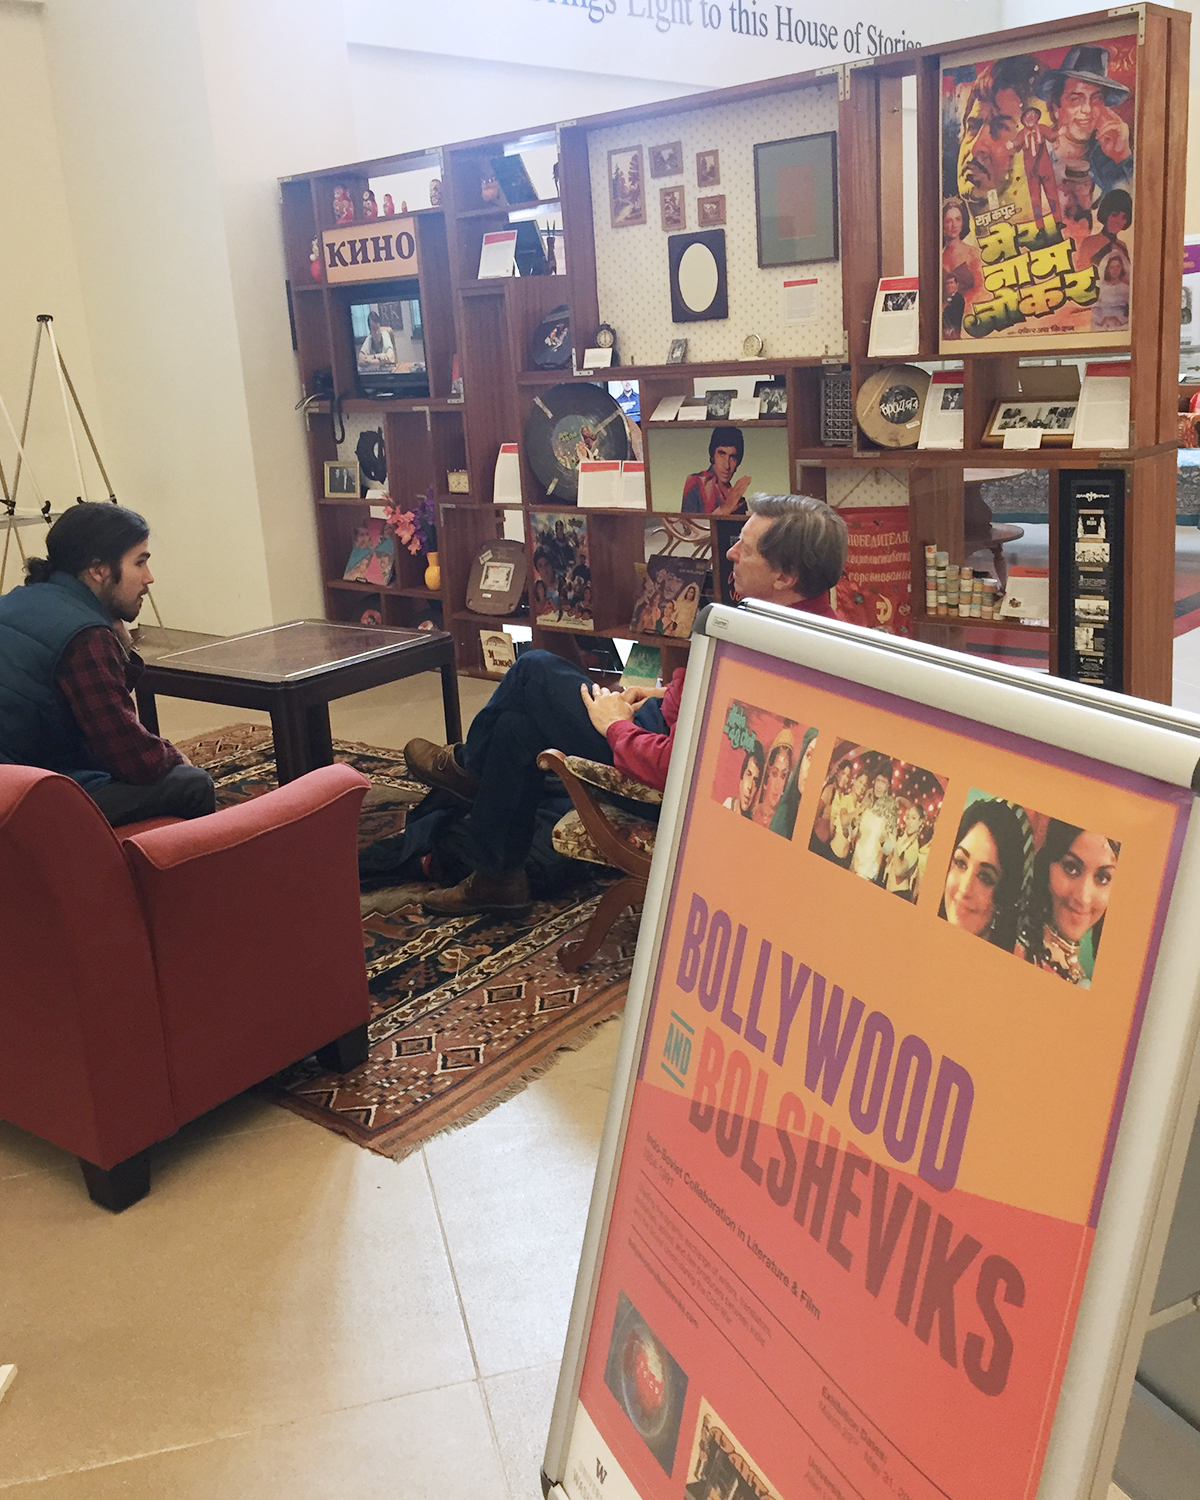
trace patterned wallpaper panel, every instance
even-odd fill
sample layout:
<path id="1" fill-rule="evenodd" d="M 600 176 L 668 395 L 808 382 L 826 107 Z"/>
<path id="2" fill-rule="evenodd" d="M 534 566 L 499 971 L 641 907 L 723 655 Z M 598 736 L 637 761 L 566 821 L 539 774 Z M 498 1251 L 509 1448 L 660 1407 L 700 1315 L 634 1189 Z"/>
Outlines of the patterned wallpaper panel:
<path id="1" fill-rule="evenodd" d="M 906 506 L 909 502 L 907 472 L 899 469 L 891 470 L 876 468 L 865 470 L 858 468 L 836 468 L 831 466 L 827 470 L 827 502 L 834 509 L 866 507 L 893 507 Z"/>
<path id="2" fill-rule="evenodd" d="M 764 339 L 764 357 L 840 355 L 845 347 L 840 262 L 760 270 L 757 263 L 754 144 L 837 130 L 837 79 L 831 79 L 792 93 L 645 120 L 592 132 L 589 143 L 600 316 L 616 328 L 623 363 L 664 363 L 672 338 L 687 338 L 689 362 L 738 359 L 745 336 L 755 332 Z M 672 323 L 668 267 L 668 232 L 661 227 L 660 188 L 683 185 L 686 231 L 699 230 L 697 198 L 724 195 L 729 313 L 728 320 Z M 608 150 L 642 146 L 647 222 L 639 226 L 611 228 L 607 182 Z M 811 324 L 783 323 L 783 281 L 814 276 L 818 279 L 818 318 Z M 652 179 L 648 147 L 682 141 L 682 174 Z M 718 150 L 720 184 L 702 188 L 697 185 L 697 152 Z"/>

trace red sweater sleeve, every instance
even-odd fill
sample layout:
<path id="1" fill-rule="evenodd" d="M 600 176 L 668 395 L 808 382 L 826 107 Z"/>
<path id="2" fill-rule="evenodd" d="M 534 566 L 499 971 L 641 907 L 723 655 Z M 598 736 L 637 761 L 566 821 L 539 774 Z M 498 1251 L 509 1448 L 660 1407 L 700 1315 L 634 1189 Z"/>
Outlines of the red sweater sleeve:
<path id="1" fill-rule="evenodd" d="M 669 727 L 668 734 L 658 734 L 641 728 L 629 720 L 623 720 L 609 726 L 605 734 L 612 749 L 616 768 L 624 774 L 648 786 L 662 791 L 665 787 L 686 670 L 678 668 L 662 700 L 662 713 Z"/>

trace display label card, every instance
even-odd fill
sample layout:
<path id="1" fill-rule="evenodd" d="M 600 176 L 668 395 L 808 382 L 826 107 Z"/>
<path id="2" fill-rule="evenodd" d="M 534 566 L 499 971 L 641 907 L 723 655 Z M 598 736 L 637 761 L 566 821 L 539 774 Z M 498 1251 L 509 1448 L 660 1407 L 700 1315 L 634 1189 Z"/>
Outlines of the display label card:
<path id="1" fill-rule="evenodd" d="M 517 239 L 516 229 L 485 234 L 482 241 L 478 273 L 479 280 L 516 275 L 515 255 Z"/>
<path id="2" fill-rule="evenodd" d="M 801 324 L 817 322 L 819 314 L 818 298 L 817 294 L 818 282 L 817 278 L 785 280 L 783 284 L 783 320 L 785 324 Z"/>
<path id="3" fill-rule="evenodd" d="M 868 355 L 872 358 L 915 356 L 919 350 L 919 278 L 884 278 L 879 281 L 872 316 Z"/>

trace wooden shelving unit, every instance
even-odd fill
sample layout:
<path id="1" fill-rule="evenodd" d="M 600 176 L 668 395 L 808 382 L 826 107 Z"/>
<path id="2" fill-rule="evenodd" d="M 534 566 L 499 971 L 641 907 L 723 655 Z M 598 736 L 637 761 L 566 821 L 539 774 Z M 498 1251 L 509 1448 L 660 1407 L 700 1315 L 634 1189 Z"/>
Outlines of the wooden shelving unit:
<path id="1" fill-rule="evenodd" d="M 655 504 L 653 443 L 668 426 L 651 419 L 663 395 L 691 395 L 693 379 L 783 375 L 788 388 L 788 416 L 743 425 L 785 431 L 792 490 L 825 497 L 835 475 L 881 469 L 908 484 L 915 634 L 957 647 L 981 626 L 924 615 L 923 546 L 932 540 L 964 562 L 964 471 L 1021 468 L 1050 471 L 1051 619 L 1055 619 L 1057 536 L 1054 475 L 1063 468 L 1122 468 L 1126 474 L 1125 690 L 1163 702 L 1170 698 L 1173 542 L 1178 392 L 1178 311 L 1188 88 L 1188 13 L 1145 4 L 1117 17 L 1106 11 L 938 47 L 912 50 L 836 70 L 842 317 L 846 342 L 840 360 L 816 353 L 771 358 L 772 328 L 761 326 L 769 357 L 736 359 L 745 330 L 729 320 L 729 358 L 672 365 L 638 363 L 582 375 L 529 369 L 529 343 L 538 324 L 554 307 L 568 305 L 576 351 L 591 345 L 601 317 L 597 222 L 608 204 L 593 205 L 590 145 L 599 133 L 619 129 L 629 141 L 672 140 L 672 121 L 700 110 L 736 113 L 755 100 L 798 107 L 832 85 L 830 70 L 777 79 L 337 168 L 283 180 L 281 190 L 297 355 L 306 394 L 318 371 L 329 371 L 344 415 L 373 414 L 384 431 L 392 494 L 410 497 L 432 486 L 439 503 L 442 586 L 436 601 L 420 586 L 419 561 L 401 553 L 395 585 L 382 592 L 387 621 L 406 624 L 437 601 L 465 672 L 483 673 L 478 629 L 505 623 L 465 608 L 467 574 L 480 544 L 501 534 L 491 486 L 500 444 L 519 443 L 525 511 L 560 507 L 529 468 L 522 446 L 525 423 L 539 392 L 570 380 L 638 382 L 651 507 Z M 993 401 L 1013 394 L 1021 360 L 1081 356 L 1051 346 L 1022 357 L 962 342 L 965 449 L 953 452 L 880 449 L 856 429 L 851 447 L 823 447 L 820 438 L 820 378 L 831 364 L 848 370 L 853 394 L 882 361 L 866 356 L 877 279 L 904 273 L 904 199 L 917 194 L 922 360 L 938 360 L 942 58 L 1037 46 L 1095 27 L 1140 31 L 1136 132 L 1138 164 L 1131 344 L 1110 351 L 1130 357 L 1132 381 L 1130 447 L 1118 450 L 1047 449 L 1024 453 L 981 446 Z M 371 283 L 331 288 L 310 278 L 310 242 L 332 223 L 333 186 L 346 186 L 355 202 L 373 179 L 437 160 L 441 205 L 414 214 L 431 396 L 426 400 L 367 401 L 355 389 L 345 307 Z M 645 524 L 657 512 L 591 510 L 595 632 L 627 635 Z M 491 280 L 477 278 L 481 237 L 519 212 L 560 210 L 566 274 Z M 558 155 L 557 195 L 512 205 L 482 198 L 496 156 L 553 145 Z M 327 609 L 333 618 L 352 618 L 361 591 L 339 579 L 355 520 L 367 506 L 316 500 Z M 324 461 L 335 456 L 333 411 L 322 401 L 307 413 L 315 497 Z M 918 145 L 915 182 L 906 181 L 899 125 L 905 79 L 915 79 Z M 1057 632 L 999 620 L 983 625 L 995 635 L 1048 641 L 1051 672 L 1057 667 Z M 535 628 L 537 644 L 571 655 L 574 632 Z M 445 474 L 451 468 L 468 470 L 470 494 L 447 494 Z M 450 401 L 450 361 L 457 352 L 466 401 Z M 714 517 L 709 520 L 714 552 L 729 539 Z M 617 327 L 620 340 L 640 350 L 640 330 Z M 663 661 L 681 659 L 687 644 L 668 643 Z M 728 150 L 718 127 L 711 144 Z"/>

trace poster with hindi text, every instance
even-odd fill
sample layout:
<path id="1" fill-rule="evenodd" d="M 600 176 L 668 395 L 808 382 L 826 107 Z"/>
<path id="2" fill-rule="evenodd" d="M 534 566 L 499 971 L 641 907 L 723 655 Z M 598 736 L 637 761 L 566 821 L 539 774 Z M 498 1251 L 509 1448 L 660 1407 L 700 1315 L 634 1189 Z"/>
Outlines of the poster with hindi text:
<path id="1" fill-rule="evenodd" d="M 1190 792 L 898 697 L 724 643 L 715 647 L 604 1245 L 562 1486 L 574 1500 L 1035 1500 L 1137 1039 L 1192 799 Z M 791 768 L 769 818 L 756 816 L 771 755 Z"/>
<path id="2" fill-rule="evenodd" d="M 942 62 L 941 351 L 959 354 L 974 344 L 1017 351 L 1044 348 L 1046 339 L 1061 348 L 1128 345 L 1135 217 L 1136 213 L 1134 133 L 1138 36 L 1114 25 L 1112 32 L 997 57 L 957 55 Z"/>

